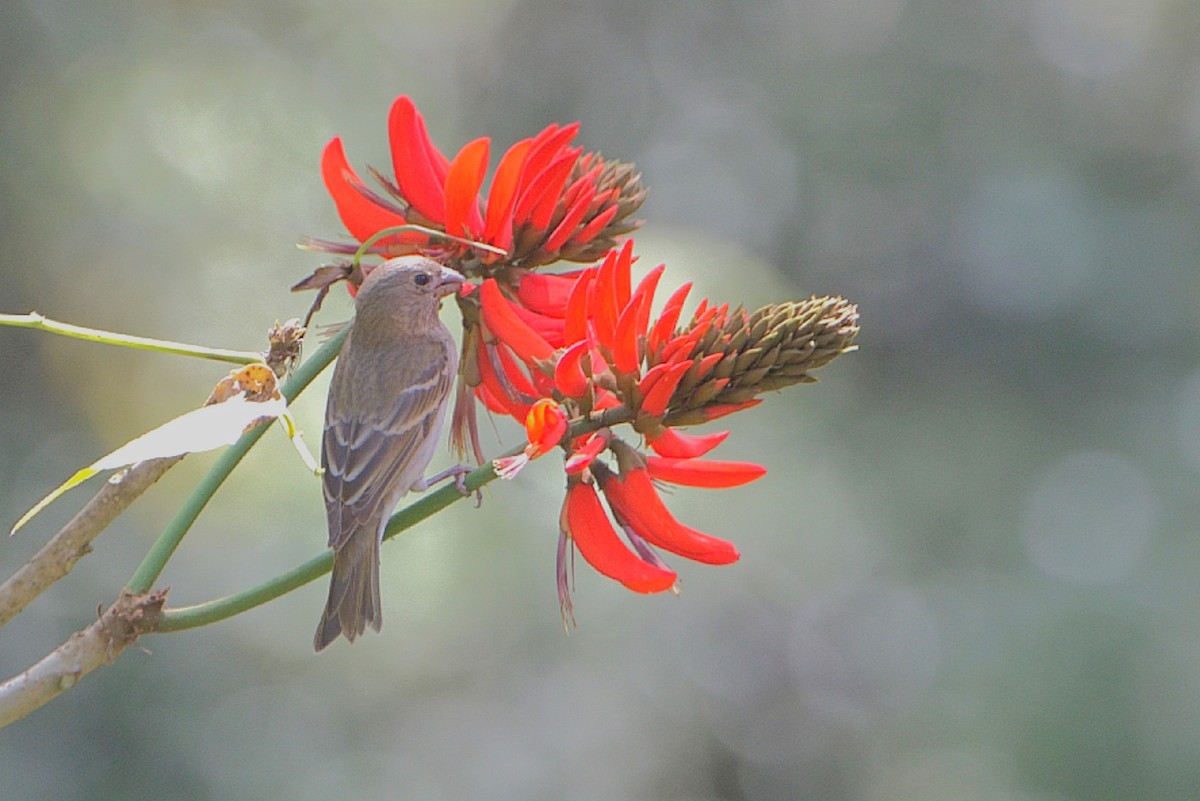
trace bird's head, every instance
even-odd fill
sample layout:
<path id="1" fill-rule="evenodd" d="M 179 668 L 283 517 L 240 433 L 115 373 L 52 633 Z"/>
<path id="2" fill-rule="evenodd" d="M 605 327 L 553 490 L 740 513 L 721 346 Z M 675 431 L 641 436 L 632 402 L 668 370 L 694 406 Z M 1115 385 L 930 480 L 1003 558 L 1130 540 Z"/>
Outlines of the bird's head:
<path id="1" fill-rule="evenodd" d="M 377 317 L 420 324 L 436 316 L 441 298 L 454 293 L 463 285 L 462 275 L 424 256 L 402 256 L 379 264 L 367 274 L 356 296 L 356 316 L 361 319 Z"/>

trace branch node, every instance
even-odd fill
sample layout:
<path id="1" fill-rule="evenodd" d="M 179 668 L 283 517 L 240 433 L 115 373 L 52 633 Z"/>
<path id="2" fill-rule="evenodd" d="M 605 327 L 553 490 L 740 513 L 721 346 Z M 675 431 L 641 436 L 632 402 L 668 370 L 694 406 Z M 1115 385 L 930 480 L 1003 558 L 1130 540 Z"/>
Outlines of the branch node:
<path id="1" fill-rule="evenodd" d="M 103 633 L 108 639 L 108 660 L 111 664 L 113 656 L 135 642 L 142 635 L 156 630 L 166 601 L 169 588 L 163 588 L 144 594 L 137 594 L 124 589 L 118 599 L 102 618 Z"/>

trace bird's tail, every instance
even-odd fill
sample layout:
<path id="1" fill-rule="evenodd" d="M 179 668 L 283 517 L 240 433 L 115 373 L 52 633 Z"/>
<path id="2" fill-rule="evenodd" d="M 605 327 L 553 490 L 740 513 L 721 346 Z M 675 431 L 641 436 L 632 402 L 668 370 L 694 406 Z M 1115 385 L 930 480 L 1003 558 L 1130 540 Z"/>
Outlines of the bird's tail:
<path id="1" fill-rule="evenodd" d="M 379 556 L 380 542 L 374 531 L 364 531 L 355 534 L 342 548 L 335 551 L 329 595 L 326 606 L 315 635 L 314 644 L 316 651 L 321 651 L 341 634 L 351 641 L 364 632 L 367 625 L 379 632 L 382 624 L 380 589 Z"/>

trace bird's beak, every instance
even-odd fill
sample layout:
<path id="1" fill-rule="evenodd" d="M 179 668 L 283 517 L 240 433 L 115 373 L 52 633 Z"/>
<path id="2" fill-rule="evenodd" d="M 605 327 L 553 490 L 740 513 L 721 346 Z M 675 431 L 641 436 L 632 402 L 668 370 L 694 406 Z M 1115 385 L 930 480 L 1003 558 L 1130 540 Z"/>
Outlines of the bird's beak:
<path id="1" fill-rule="evenodd" d="M 463 284 L 465 279 L 462 275 L 447 269 L 442 271 L 441 277 L 436 289 L 436 294 L 440 298 L 456 293 Z"/>

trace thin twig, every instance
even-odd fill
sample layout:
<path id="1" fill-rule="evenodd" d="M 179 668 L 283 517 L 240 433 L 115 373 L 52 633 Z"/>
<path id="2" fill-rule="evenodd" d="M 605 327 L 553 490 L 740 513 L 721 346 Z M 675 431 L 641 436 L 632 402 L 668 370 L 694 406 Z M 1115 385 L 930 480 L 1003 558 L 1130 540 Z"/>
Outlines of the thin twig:
<path id="1" fill-rule="evenodd" d="M 0 627 L 4 626 L 44 590 L 67 574 L 79 560 L 91 550 L 91 542 L 137 498 L 183 457 L 178 456 L 140 462 L 114 474 L 87 504 L 34 555 L 0 586 Z"/>
<path id="2" fill-rule="evenodd" d="M 35 329 L 92 342 L 201 358 L 237 364 L 249 364 L 263 361 L 263 355 L 255 352 L 210 348 L 203 346 L 122 334 L 64 323 L 49 319 L 35 311 L 24 315 L 0 314 L 0 325 Z"/>
<path id="3" fill-rule="evenodd" d="M 64 644 L 22 673 L 0 684 L 0 728 L 20 719 L 74 686 L 80 678 L 101 665 L 110 662 L 142 634 L 156 627 L 166 596 L 166 589 L 147 595 L 139 595 L 123 592 L 116 602 L 88 627 L 72 635 Z"/>

